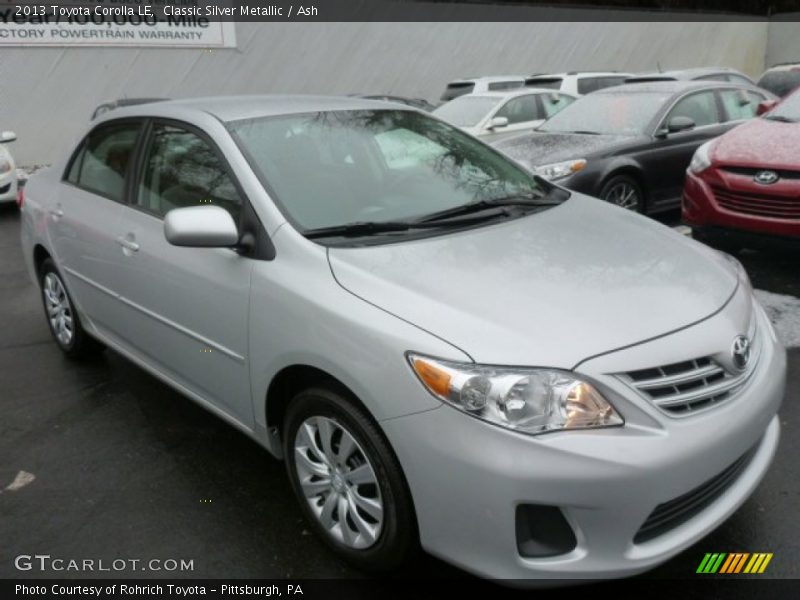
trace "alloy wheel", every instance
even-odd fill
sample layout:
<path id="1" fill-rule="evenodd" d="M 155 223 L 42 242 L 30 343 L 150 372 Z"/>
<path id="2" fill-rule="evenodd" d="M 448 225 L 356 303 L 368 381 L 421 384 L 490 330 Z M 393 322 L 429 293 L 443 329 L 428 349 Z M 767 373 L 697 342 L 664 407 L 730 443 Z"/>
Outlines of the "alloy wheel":
<path id="1" fill-rule="evenodd" d="M 350 548 L 361 550 L 371 547 L 378 539 L 383 528 L 384 508 L 377 477 L 368 457 L 353 435 L 340 423 L 327 417 L 314 416 L 306 419 L 298 428 L 294 443 L 295 467 L 302 491 L 313 513 L 327 533 L 336 541 Z"/>
<path id="2" fill-rule="evenodd" d="M 45 275 L 43 283 L 43 291 L 48 319 L 52 330 L 59 343 L 64 347 L 68 347 L 73 340 L 74 334 L 73 311 L 65 289 L 59 277 L 54 273 L 50 272 Z"/>
<path id="3" fill-rule="evenodd" d="M 640 203 L 639 193 L 635 186 L 626 181 L 620 181 L 607 190 L 604 199 L 609 202 L 616 205 L 629 210 L 638 211 Z"/>

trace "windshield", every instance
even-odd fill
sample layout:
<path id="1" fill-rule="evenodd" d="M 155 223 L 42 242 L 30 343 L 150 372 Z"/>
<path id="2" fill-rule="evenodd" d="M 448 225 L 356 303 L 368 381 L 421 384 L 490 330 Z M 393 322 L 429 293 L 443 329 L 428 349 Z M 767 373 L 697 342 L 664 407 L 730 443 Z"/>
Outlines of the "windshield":
<path id="1" fill-rule="evenodd" d="M 433 114 L 458 127 L 472 127 L 477 126 L 496 105 L 500 99 L 492 97 L 467 95 L 455 99 L 439 107 L 433 111 Z"/>
<path id="2" fill-rule="evenodd" d="M 798 91 L 785 98 L 771 111 L 764 116 L 773 119 L 776 118 L 794 121 L 800 121 L 800 89 Z"/>
<path id="3" fill-rule="evenodd" d="M 459 130 L 419 112 L 398 110 L 358 110 L 321 112 L 231 122 L 228 126 L 256 172 L 290 221 L 303 231 L 358 222 L 384 222 L 417 218 L 475 202 L 497 200 L 514 196 L 541 197 L 544 190 L 532 175 L 496 151 Z"/>
<path id="4" fill-rule="evenodd" d="M 618 92 L 610 93 L 596 92 L 580 98 L 544 123 L 538 130 L 550 132 L 580 132 L 621 135 L 635 135 L 642 134 L 664 104 L 669 98 L 671 94 L 643 92 L 630 93 Z"/>

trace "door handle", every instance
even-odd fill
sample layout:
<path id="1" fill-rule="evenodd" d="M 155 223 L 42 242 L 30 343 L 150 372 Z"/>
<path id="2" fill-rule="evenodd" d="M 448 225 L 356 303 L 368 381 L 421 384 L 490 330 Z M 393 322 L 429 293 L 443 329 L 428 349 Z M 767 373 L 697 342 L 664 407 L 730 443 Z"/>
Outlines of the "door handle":
<path id="1" fill-rule="evenodd" d="M 137 252 L 140 248 L 139 244 L 122 236 L 117 238 L 117 243 L 123 248 L 132 252 Z"/>

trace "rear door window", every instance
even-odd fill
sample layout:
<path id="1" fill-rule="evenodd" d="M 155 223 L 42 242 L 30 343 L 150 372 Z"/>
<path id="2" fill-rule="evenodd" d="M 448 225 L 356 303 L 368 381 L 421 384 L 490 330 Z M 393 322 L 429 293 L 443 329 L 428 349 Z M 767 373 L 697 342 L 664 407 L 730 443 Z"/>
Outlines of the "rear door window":
<path id="1" fill-rule="evenodd" d="M 118 202 L 124 201 L 126 179 L 142 124 L 136 120 L 128 122 L 104 124 L 93 130 L 84 141 L 80 149 L 73 158 L 66 176 L 67 181 L 85 190 Z"/>
<path id="2" fill-rule="evenodd" d="M 578 79 L 577 86 L 578 93 L 584 95 L 598 90 L 623 84 L 627 76 L 597 76 L 595 77 L 583 77 Z"/>
<path id="3" fill-rule="evenodd" d="M 534 87 L 550 89 L 560 89 L 562 82 L 562 78 L 547 78 L 543 77 L 541 78 L 530 78 L 525 81 L 525 86 L 530 87 Z"/>
<path id="4" fill-rule="evenodd" d="M 447 87 L 441 98 L 442 101 L 448 101 L 463 95 L 471 93 L 474 89 L 475 84 L 472 82 L 457 82 L 446 85 Z"/>
<path id="5" fill-rule="evenodd" d="M 758 104 L 764 100 L 764 96 L 751 91 L 736 89 L 722 90 L 719 93 L 728 121 L 744 120 L 752 118 L 756 115 Z"/>
<path id="6" fill-rule="evenodd" d="M 520 88 L 524 85 L 524 82 L 520 80 L 516 81 L 512 80 L 510 81 L 506 81 L 492 82 L 487 85 L 487 89 L 490 91 L 502 91 Z"/>

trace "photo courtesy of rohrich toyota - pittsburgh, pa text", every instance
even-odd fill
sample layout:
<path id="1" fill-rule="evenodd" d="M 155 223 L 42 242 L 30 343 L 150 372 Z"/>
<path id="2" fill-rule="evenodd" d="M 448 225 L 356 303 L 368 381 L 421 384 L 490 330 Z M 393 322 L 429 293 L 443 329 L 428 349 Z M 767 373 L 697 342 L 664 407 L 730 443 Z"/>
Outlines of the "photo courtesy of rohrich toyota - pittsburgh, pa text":
<path id="1" fill-rule="evenodd" d="M 655 599 L 785 600 L 800 594 L 800 0 L 0 0 L 0 598 L 24 600 L 185 600 L 496 598 L 571 595 Z"/>

